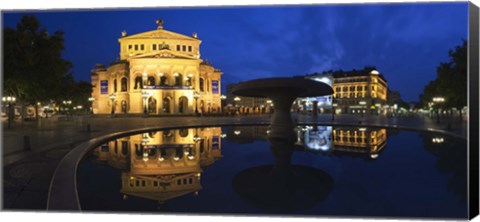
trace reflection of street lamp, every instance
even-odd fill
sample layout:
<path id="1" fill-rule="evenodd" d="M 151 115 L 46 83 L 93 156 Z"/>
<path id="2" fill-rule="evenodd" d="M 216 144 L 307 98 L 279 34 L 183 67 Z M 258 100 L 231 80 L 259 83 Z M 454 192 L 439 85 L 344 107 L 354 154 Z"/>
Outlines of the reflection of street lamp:
<path id="1" fill-rule="evenodd" d="M 116 97 L 114 93 L 112 93 L 109 97 L 111 101 L 112 106 L 111 115 L 113 118 L 115 114 L 115 109 L 114 105 L 115 99 Z"/>
<path id="2" fill-rule="evenodd" d="M 147 116 L 148 115 L 147 110 L 147 100 L 149 95 L 147 91 L 143 91 L 142 94 L 143 101 L 143 105 L 144 109 L 143 107 L 144 116 Z"/>
<path id="3" fill-rule="evenodd" d="M 198 115 L 198 99 L 200 96 L 200 94 L 199 93 L 195 91 L 193 96 L 195 100 L 195 114 Z"/>
<path id="4" fill-rule="evenodd" d="M 445 102 L 445 99 L 442 97 L 435 97 L 431 100 L 433 100 L 433 102 L 437 104 Z M 437 123 L 440 123 L 440 117 L 439 108 L 437 105 Z"/>
<path id="5" fill-rule="evenodd" d="M 16 98 L 12 96 L 8 96 L 6 97 L 2 97 L 2 101 L 8 105 L 7 107 L 8 111 L 8 128 L 11 128 L 11 122 L 13 118 L 14 113 L 12 109 L 13 108 L 12 104 L 14 104 L 16 100 Z"/>
<path id="6" fill-rule="evenodd" d="M 90 110 L 92 115 L 93 113 L 93 103 L 95 99 L 94 97 L 90 97 L 89 99 L 88 97 L 88 100 L 91 104 Z"/>

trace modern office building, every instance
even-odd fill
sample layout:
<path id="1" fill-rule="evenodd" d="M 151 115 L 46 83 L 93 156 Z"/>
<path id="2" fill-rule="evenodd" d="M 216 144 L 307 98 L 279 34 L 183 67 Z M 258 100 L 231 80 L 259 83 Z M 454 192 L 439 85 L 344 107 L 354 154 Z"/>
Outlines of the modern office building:
<path id="1" fill-rule="evenodd" d="M 98 114 L 120 113 L 129 114 L 176 115 L 191 115 L 195 113 L 215 113 L 221 111 L 221 71 L 213 67 L 211 63 L 200 58 L 200 46 L 201 42 L 196 33 L 188 36 L 163 29 L 163 20 L 157 20 L 157 29 L 128 36 L 126 30 L 118 40 L 120 46 L 119 59 L 107 67 L 100 64 L 91 71 L 91 79 L 93 86 L 93 113 Z"/>

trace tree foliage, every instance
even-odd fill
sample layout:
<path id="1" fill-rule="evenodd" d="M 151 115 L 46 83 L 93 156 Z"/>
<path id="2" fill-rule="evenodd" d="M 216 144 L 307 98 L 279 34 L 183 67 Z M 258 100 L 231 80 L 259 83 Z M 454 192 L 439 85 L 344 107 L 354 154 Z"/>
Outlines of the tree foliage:
<path id="1" fill-rule="evenodd" d="M 71 72 L 72 64 L 68 61 L 62 58 L 62 53 L 64 49 L 64 43 L 63 32 L 59 30 L 51 34 L 43 27 L 40 24 L 39 20 L 33 15 L 23 16 L 17 25 L 16 29 L 8 28 L 3 28 L 4 44 L 4 95 L 12 95 L 16 97 L 18 102 L 28 105 L 33 105 L 40 102 L 60 101 L 70 94 L 75 93 L 73 90 L 79 89 L 78 84 L 84 85 L 84 83 L 76 83 Z M 90 94 L 91 85 L 89 90 L 88 87 L 79 87 Z"/>
<path id="2" fill-rule="evenodd" d="M 441 97 L 445 98 L 445 102 L 437 105 L 447 108 L 455 108 L 460 110 L 467 105 L 467 41 L 464 39 L 462 45 L 456 46 L 454 50 L 449 50 L 450 61 L 441 63 L 437 68 L 437 75 L 436 79 L 431 81 L 424 88 L 424 92 L 420 95 L 420 99 L 423 105 L 426 106 L 432 101 L 434 97 Z"/>

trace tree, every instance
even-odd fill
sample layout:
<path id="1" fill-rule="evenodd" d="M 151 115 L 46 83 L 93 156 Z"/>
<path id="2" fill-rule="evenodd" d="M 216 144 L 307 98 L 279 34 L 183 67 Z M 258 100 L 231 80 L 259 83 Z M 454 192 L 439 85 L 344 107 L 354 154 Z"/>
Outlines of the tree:
<path id="1" fill-rule="evenodd" d="M 75 83 L 71 72 L 72 64 L 68 61 L 63 59 L 61 55 L 64 47 L 63 31 L 57 31 L 50 35 L 46 29 L 41 27 L 40 23 L 34 15 L 23 16 L 16 29 L 6 28 L 3 29 L 5 41 L 4 44 L 5 48 L 4 53 L 5 57 L 4 64 L 4 94 L 13 95 L 22 106 L 29 105 L 34 105 L 40 102 L 49 102 L 52 100 L 57 100 L 63 96 L 66 89 L 71 88 Z M 36 110 L 37 115 L 39 110 Z"/>
<path id="2" fill-rule="evenodd" d="M 450 61 L 441 63 L 437 68 L 437 78 L 426 85 L 423 92 L 420 96 L 421 103 L 425 106 L 432 101 L 434 97 L 441 97 L 445 98 L 445 102 L 441 104 L 435 104 L 436 108 L 446 107 L 447 108 L 456 108 L 459 112 L 461 118 L 462 114 L 461 109 L 467 105 L 467 41 L 463 39 L 463 44 L 455 47 L 455 50 L 449 50 Z"/>

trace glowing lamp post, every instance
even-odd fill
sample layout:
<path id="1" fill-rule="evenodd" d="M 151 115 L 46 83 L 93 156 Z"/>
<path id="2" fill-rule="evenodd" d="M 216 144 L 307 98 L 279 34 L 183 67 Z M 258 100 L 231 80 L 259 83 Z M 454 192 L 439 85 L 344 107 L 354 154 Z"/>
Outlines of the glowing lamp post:
<path id="1" fill-rule="evenodd" d="M 93 103 L 95 99 L 94 97 L 89 97 L 88 100 L 91 104 L 90 111 L 91 114 L 93 114 Z"/>
<path id="2" fill-rule="evenodd" d="M 235 108 L 235 112 L 238 112 L 238 107 L 237 103 L 242 100 L 241 99 L 241 98 L 237 96 L 237 97 L 234 98 Z"/>
<path id="3" fill-rule="evenodd" d="M 2 97 L 2 100 L 5 105 L 6 102 L 8 109 L 8 128 L 11 128 L 11 122 L 13 118 L 14 114 L 13 110 L 13 106 L 11 106 L 15 103 L 16 99 L 15 97 L 11 96 L 5 96 L 7 97 Z"/>
<path id="4" fill-rule="evenodd" d="M 221 101 L 221 106 L 222 112 L 223 114 L 223 109 L 225 106 L 226 105 L 225 102 L 227 98 L 226 96 L 222 94 L 220 97 Z"/>
<path id="5" fill-rule="evenodd" d="M 439 104 L 445 102 L 445 98 L 441 97 L 435 97 L 432 99 L 434 104 Z M 437 108 L 437 123 L 440 123 L 440 115 L 438 105 Z"/>
<path id="6" fill-rule="evenodd" d="M 198 115 L 198 99 L 200 96 L 200 94 L 199 93 L 195 91 L 193 96 L 195 100 L 195 114 Z"/>
<path id="7" fill-rule="evenodd" d="M 109 98 L 111 101 L 112 108 L 111 113 L 111 117 L 114 117 L 115 115 L 115 104 L 114 104 L 116 97 L 114 93 L 112 93 L 109 97 Z"/>
<path id="8" fill-rule="evenodd" d="M 336 103 L 332 103 L 332 121 L 336 120 L 335 119 L 335 115 L 336 107 L 339 105 Z"/>

